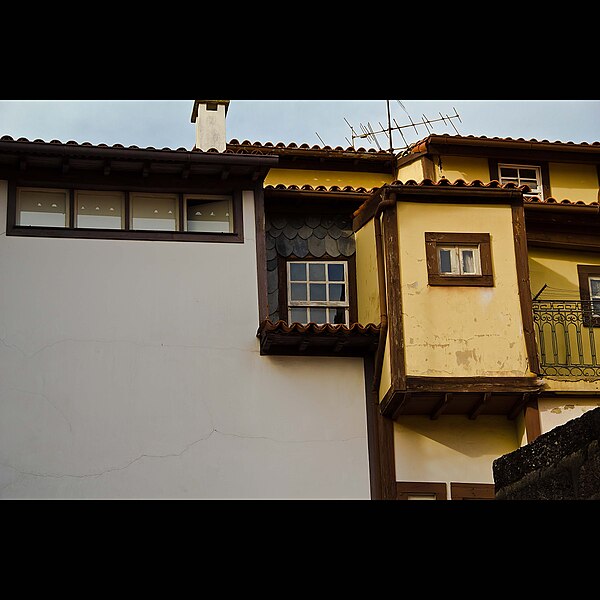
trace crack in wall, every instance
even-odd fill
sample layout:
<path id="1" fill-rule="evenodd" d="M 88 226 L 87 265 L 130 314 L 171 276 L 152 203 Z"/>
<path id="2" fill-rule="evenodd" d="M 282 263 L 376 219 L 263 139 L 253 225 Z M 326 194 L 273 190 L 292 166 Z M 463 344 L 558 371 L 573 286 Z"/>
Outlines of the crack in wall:
<path id="1" fill-rule="evenodd" d="M 67 424 L 71 433 L 72 433 L 73 429 L 71 423 L 64 412 L 56 405 L 44 394 L 16 388 L 12 387 L 7 387 L 3 389 L 9 391 L 14 391 L 20 393 L 33 396 L 41 397 L 60 414 Z"/>
<path id="2" fill-rule="evenodd" d="M 229 437 L 234 437 L 242 439 L 268 440 L 276 443 L 289 444 L 322 443 L 342 443 L 355 440 L 364 440 L 366 436 L 356 436 L 338 439 L 317 439 L 295 440 L 286 440 L 274 438 L 266 436 L 257 436 L 245 435 L 228 432 L 224 432 L 217 429 L 213 428 L 208 435 L 202 437 L 186 445 L 180 452 L 164 454 L 148 454 L 144 453 L 128 462 L 124 465 L 119 467 L 110 467 L 97 473 L 77 474 L 40 473 L 31 471 L 23 471 L 12 465 L 4 463 L 0 463 L 1 466 L 11 469 L 21 475 L 21 479 L 16 480 L 0 488 L 0 492 L 20 480 L 26 476 L 45 478 L 53 478 L 57 479 L 68 478 L 78 479 L 97 478 L 112 472 L 123 471 L 144 458 L 154 459 L 175 458 L 180 457 L 194 446 L 211 438 L 214 433 Z"/>
<path id="3" fill-rule="evenodd" d="M 28 353 L 18 346 L 13 344 L 8 344 L 4 338 L 0 338 L 0 344 L 8 348 L 17 350 L 25 358 L 32 358 L 44 351 L 57 345 L 69 342 L 86 344 L 87 343 L 116 344 L 120 343 L 133 345 L 141 347 L 170 348 L 198 349 L 207 350 L 223 350 L 228 351 L 235 350 L 245 352 L 259 353 L 259 348 L 250 346 L 246 347 L 228 346 L 200 345 L 173 344 L 163 343 L 141 342 L 129 340 L 113 340 L 91 339 L 84 339 L 66 338 L 49 343 L 39 348 L 32 353 Z"/>

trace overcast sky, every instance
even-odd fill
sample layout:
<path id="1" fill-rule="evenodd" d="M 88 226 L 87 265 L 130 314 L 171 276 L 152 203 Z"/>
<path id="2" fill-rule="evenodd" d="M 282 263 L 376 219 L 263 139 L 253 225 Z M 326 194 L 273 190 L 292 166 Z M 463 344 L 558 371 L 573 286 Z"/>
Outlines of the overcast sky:
<path id="1" fill-rule="evenodd" d="M 0 102 L 0 136 L 7 135 L 15 138 L 85 142 L 100 144 L 163 148 L 192 148 L 195 142 L 194 126 L 190 120 L 194 100 L 7 100 Z M 402 126 L 423 120 L 423 116 L 432 121 L 457 112 L 460 118 L 451 120 L 460 135 L 518 138 L 569 142 L 600 142 L 600 100 L 394 100 L 389 103 L 392 119 Z M 231 100 L 227 117 L 227 141 L 234 139 L 250 142 L 341 146 L 345 148 L 351 145 L 352 133 L 346 119 L 359 135 L 368 122 L 374 130 L 387 123 L 387 104 L 385 100 Z M 423 138 L 430 132 L 457 134 L 452 125 L 435 121 L 428 130 L 424 125 L 402 129 L 408 144 Z M 376 147 L 366 139 L 356 139 L 355 147 Z M 394 133 L 394 146 L 400 146 L 404 143 L 399 134 Z M 380 144 L 387 149 L 389 143 L 379 136 Z"/>

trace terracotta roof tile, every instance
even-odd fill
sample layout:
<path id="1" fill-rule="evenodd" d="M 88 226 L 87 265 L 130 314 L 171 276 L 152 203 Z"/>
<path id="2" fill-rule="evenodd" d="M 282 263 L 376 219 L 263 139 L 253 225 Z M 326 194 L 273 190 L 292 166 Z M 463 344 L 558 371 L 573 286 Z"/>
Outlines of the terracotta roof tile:
<path id="1" fill-rule="evenodd" d="M 251 147 L 263 151 L 278 150 L 296 150 L 319 151 L 335 152 L 344 153 L 385 155 L 389 157 L 389 152 L 384 150 L 371 149 L 349 147 L 345 148 L 340 146 L 333 147 L 328 145 L 323 146 L 315 145 L 310 146 L 305 143 L 299 145 L 293 142 L 288 143 L 287 145 L 282 142 L 275 144 L 271 142 L 251 142 L 248 140 L 240 141 L 236 139 L 232 139 L 226 146 Z"/>
<path id="2" fill-rule="evenodd" d="M 355 323 L 349 326 L 342 324 L 325 324 L 319 325 L 315 323 L 302 324 L 298 323 L 294 323 L 288 324 L 286 321 L 280 320 L 274 323 L 269 320 L 265 320 L 260 324 L 259 332 L 298 333 L 304 334 L 309 333 L 318 335 L 335 334 L 341 334 L 346 336 L 379 334 L 380 326 L 372 323 L 365 325 Z"/>
<path id="3" fill-rule="evenodd" d="M 301 186 L 293 184 L 285 185 L 287 184 L 270 184 L 265 186 L 265 190 L 297 191 L 333 192 L 347 192 L 352 193 L 371 194 L 380 188 L 376 187 L 368 189 L 360 187 L 355 188 L 351 186 L 346 186 L 342 187 L 338 186 L 330 186 L 329 188 L 323 185 L 319 185 L 314 187 L 309 184 L 305 184 Z"/>

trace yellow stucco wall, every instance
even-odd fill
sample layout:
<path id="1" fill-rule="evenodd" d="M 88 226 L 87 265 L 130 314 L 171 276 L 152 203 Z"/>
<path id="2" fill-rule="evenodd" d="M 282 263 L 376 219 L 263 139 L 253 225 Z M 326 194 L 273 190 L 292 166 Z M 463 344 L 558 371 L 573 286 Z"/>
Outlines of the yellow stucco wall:
<path id="1" fill-rule="evenodd" d="M 487 158 L 478 158 L 454 156 L 442 156 L 440 161 L 436 158 L 434 161 L 436 176 L 438 180 L 443 177 L 453 182 L 458 179 L 462 179 L 468 182 L 475 180 L 480 180 L 484 182 L 490 182 L 490 177 L 489 166 Z"/>
<path id="2" fill-rule="evenodd" d="M 545 290 L 541 297 L 551 299 L 579 299 L 579 288 L 577 268 L 577 264 L 600 265 L 600 253 L 589 253 L 566 250 L 529 247 L 528 257 L 532 295 L 535 295 L 547 283 L 550 289 Z"/>
<path id="3" fill-rule="evenodd" d="M 468 205 L 451 205 L 397 202 L 400 255 L 400 269 L 407 375 L 438 376 L 529 376 L 518 290 L 511 211 L 510 206 Z M 425 231 L 440 232 L 490 233 L 494 281 L 493 287 L 428 286 L 424 235 Z"/>
<path id="4" fill-rule="evenodd" d="M 515 423 L 503 416 L 481 415 L 475 420 L 456 415 L 445 415 L 441 420 L 432 420 L 426 416 L 404 416 L 399 423 L 394 423 L 394 439 L 396 478 L 400 481 L 445 482 L 493 483 L 492 462 L 497 458 L 518 448 L 519 444 Z"/>
<path id="5" fill-rule="evenodd" d="M 275 185 L 282 184 L 287 186 L 292 185 L 311 185 L 312 187 L 321 186 L 329 187 L 336 186 L 342 187 L 349 186 L 356 188 L 363 187 L 368 190 L 379 187 L 386 183 L 390 183 L 393 179 L 390 173 L 389 176 L 377 173 L 355 172 L 351 171 L 330 171 L 295 169 L 285 169 L 271 168 L 265 180 L 264 185 Z"/>
<path id="6" fill-rule="evenodd" d="M 379 291 L 378 286 L 377 263 L 374 220 L 372 219 L 355 234 L 356 254 L 356 275 L 358 311 L 358 321 L 362 324 L 373 323 L 378 324 L 380 320 Z"/>
<path id="7" fill-rule="evenodd" d="M 564 424 L 571 419 L 580 417 L 586 412 L 600 406 L 600 393 L 597 398 L 583 397 L 578 397 L 575 395 L 563 395 L 539 400 L 538 405 L 540 413 L 541 431 L 545 433 L 558 426 Z"/>
<path id="8" fill-rule="evenodd" d="M 417 182 L 421 182 L 424 178 L 422 159 L 419 159 L 398 168 L 397 173 L 397 179 L 405 183 L 410 180 L 413 180 Z"/>
<path id="9" fill-rule="evenodd" d="M 581 201 L 589 203 L 598 201 L 598 177 L 596 165 L 563 163 L 549 163 L 549 169 L 551 194 L 555 199 L 560 201 L 566 199 L 573 201 Z"/>

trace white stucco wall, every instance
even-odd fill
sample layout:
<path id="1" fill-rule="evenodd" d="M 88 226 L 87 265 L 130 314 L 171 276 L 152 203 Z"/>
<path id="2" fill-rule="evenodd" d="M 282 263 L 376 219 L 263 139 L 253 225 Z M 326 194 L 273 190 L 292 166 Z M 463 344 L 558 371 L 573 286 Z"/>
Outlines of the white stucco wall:
<path id="1" fill-rule="evenodd" d="M 260 357 L 256 335 L 258 320 L 253 194 L 244 192 L 245 244 L 229 244 L 10 237 L 5 236 L 6 182 L 0 182 L 0 498 L 370 498 L 362 358 Z"/>

